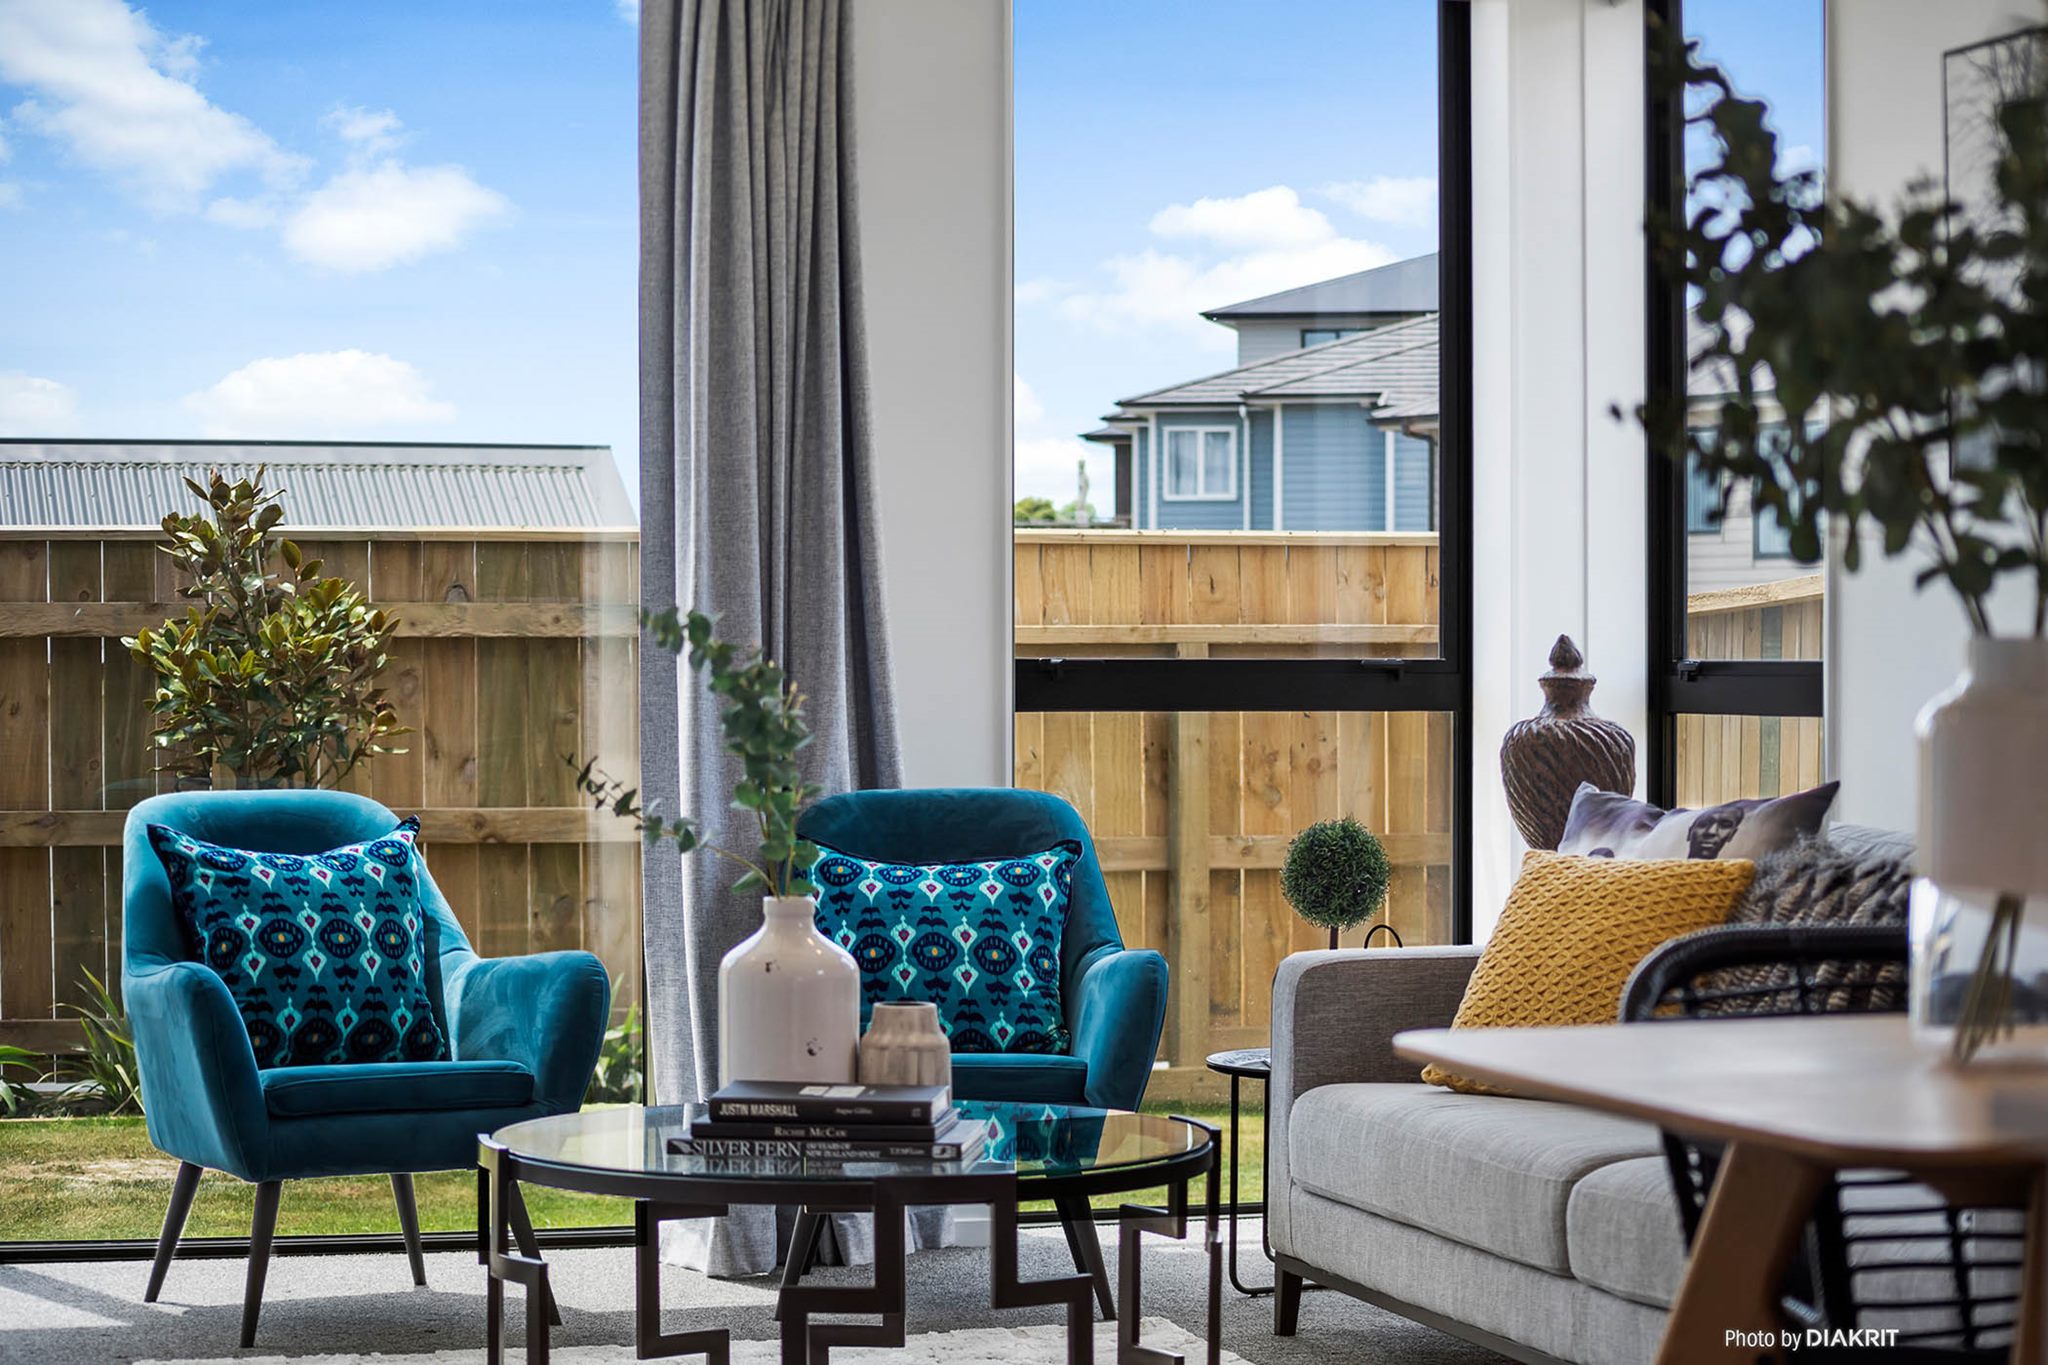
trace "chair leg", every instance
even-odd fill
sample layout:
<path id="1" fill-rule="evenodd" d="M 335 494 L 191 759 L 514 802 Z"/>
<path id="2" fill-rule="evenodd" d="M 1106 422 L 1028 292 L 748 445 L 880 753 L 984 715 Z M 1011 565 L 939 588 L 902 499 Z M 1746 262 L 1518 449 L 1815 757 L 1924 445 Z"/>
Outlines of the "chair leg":
<path id="1" fill-rule="evenodd" d="M 538 1260 L 540 1256 L 537 1239 L 517 1183 L 509 1185 L 509 1197 L 506 1211 L 511 1230 L 522 1255 Z M 562 1319 L 550 1285 L 543 1285 L 542 1292 L 545 1298 L 549 1322 L 554 1326 L 562 1326 Z"/>
<path id="2" fill-rule="evenodd" d="M 204 1169 L 192 1163 L 181 1162 L 176 1174 L 144 1297 L 146 1303 L 156 1302 Z"/>
<path id="3" fill-rule="evenodd" d="M 280 1181 L 265 1181 L 256 1186 L 240 1343 L 244 1350 L 253 1346 L 257 1327 L 278 1209 L 281 1189 Z"/>
<path id="4" fill-rule="evenodd" d="M 1276 1336 L 1290 1337 L 1296 1335 L 1303 1287 L 1302 1277 L 1282 1269 L 1277 1272 L 1274 1299 L 1274 1332 Z"/>
<path id="5" fill-rule="evenodd" d="M 1091 1205 L 1086 1199 L 1074 1196 L 1055 1198 L 1055 1206 L 1076 1267 L 1092 1278 L 1099 1308 L 1104 1321 L 1115 1321 L 1116 1310 Z"/>
<path id="6" fill-rule="evenodd" d="M 411 1174 L 392 1173 L 390 1177 L 402 1232 L 415 1286 L 425 1287 L 426 1280 L 414 1187 Z"/>

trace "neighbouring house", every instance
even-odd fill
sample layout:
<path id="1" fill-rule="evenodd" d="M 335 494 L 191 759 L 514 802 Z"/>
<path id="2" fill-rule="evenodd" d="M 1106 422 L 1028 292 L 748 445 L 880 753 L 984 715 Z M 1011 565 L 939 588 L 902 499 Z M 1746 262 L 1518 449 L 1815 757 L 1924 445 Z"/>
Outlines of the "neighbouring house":
<path id="1" fill-rule="evenodd" d="M 1202 316 L 1237 333 L 1237 367 L 1128 398 L 1082 439 L 1111 447 L 1115 461 L 1114 522 L 1140 530 L 1430 531 L 1436 529 L 1438 400 L 1437 256 L 1431 254 L 1205 312 Z M 1687 482 L 1686 521 L 1690 589 L 1708 592 L 1774 581 L 1803 572 L 1771 515 L 1753 516 L 1747 487 L 1723 490 L 1693 474 Z M 1695 377 L 1694 398 L 1703 409 L 1730 388 L 1709 371 Z"/>
<path id="2" fill-rule="evenodd" d="M 1205 312 L 1203 316 L 1238 333 L 1238 365 L 1233 369 L 1124 399 L 1087 438 L 1115 450 L 1117 520 L 1138 529 L 1431 531 L 1435 528 L 1438 349 L 1436 310 L 1437 257 L 1433 254 Z"/>

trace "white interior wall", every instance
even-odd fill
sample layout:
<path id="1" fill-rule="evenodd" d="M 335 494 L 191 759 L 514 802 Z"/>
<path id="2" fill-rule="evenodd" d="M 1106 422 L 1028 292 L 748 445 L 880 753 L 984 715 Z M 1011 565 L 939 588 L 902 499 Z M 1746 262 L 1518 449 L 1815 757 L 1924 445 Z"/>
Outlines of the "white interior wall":
<path id="1" fill-rule="evenodd" d="M 1010 4 L 1005 0 L 858 0 L 854 16 L 856 158 L 885 589 L 906 785 L 1007 785 L 1011 779 L 1011 257 Z"/>
<path id="2" fill-rule="evenodd" d="M 1873 548 L 1856 576 L 1829 566 L 1828 750 L 1843 785 L 1837 808 L 1841 819 L 1911 830 L 1915 820 L 1916 756 L 1912 722 L 1922 705 L 1954 678 L 1962 663 L 1968 630 L 1951 594 L 1938 587 L 1914 592 L 1914 560 L 1883 561 Z M 2048 20 L 2048 5 L 2037 0 L 1836 0 L 1828 6 L 1829 180 L 1832 191 L 1884 204 L 1893 200 L 1919 175 L 1939 175 L 1943 164 L 1943 52 Z M 2024 607 L 2012 593 L 1993 604 L 2008 628 Z"/>
<path id="3" fill-rule="evenodd" d="M 1473 0 L 1475 399 L 1474 917 L 1476 937 L 1487 936 L 1518 868 L 1522 845 L 1507 815 L 1496 755 L 1503 731 L 1542 704 L 1537 679 L 1557 634 L 1572 634 L 1601 678 L 1594 708 L 1642 736 L 1646 719 L 1643 441 L 1634 427 L 1611 419 L 1609 407 L 1638 402 L 1643 376 L 1642 13 L 1639 0 Z"/>

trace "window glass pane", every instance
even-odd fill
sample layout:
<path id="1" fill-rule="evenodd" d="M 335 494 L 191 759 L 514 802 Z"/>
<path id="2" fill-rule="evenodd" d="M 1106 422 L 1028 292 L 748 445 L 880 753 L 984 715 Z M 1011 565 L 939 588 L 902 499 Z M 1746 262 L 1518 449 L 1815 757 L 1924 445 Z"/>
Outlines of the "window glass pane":
<path id="1" fill-rule="evenodd" d="M 1746 480 L 1723 491 L 1713 479 L 1690 467 L 1685 480 L 1686 600 L 1693 657 L 1743 659 L 1820 658 L 1818 630 L 1808 642 L 1795 630 L 1798 652 L 1781 651 L 1785 635 L 1763 624 L 1762 613 L 1779 611 L 1818 618 L 1824 586 L 1819 566 L 1793 560 L 1786 534 L 1768 508 L 1758 507 Z M 1704 56 L 1724 66 L 1743 98 L 1763 98 L 1779 138 L 1783 169 L 1820 166 L 1825 145 L 1822 127 L 1824 84 L 1821 3 L 1808 0 L 1772 8 L 1769 23 L 1759 23 L 1754 5 L 1742 0 L 1685 0 L 1686 35 L 1701 42 Z M 1690 375 L 1689 394 L 1697 420 L 1703 423 L 1730 389 L 1730 376 L 1702 364 Z M 1715 153 L 1712 143 L 1695 127 L 1686 142 L 1687 174 L 1697 172 Z M 1761 395 L 1765 420 L 1781 427 L 1788 420 L 1768 392 Z M 1695 349 L 1703 342 L 1698 327 L 1689 323 L 1689 341 Z"/>
<path id="2" fill-rule="evenodd" d="M 60 121 L 4 128 L 0 285 L 0 375 L 22 379 L 37 404 L 7 411 L 8 461 L 35 471 L 35 496 L 0 495 L 0 723 L 0 1043 L 33 1054 L 3 1078 L 83 1080 L 91 973 L 118 1002 L 123 985 L 123 821 L 140 800 L 175 787 L 152 746 L 151 673 L 120 641 L 192 605 L 155 529 L 164 514 L 201 511 L 180 477 L 251 477 L 264 461 L 292 540 L 399 622 L 379 684 L 408 732 L 340 782 L 424 823 L 420 855 L 476 950 L 489 957 L 578 947 L 598 954 L 614 983 L 614 1024 L 639 1002 L 639 845 L 628 825 L 591 814 L 564 754 L 588 755 L 626 785 L 638 784 L 635 459 L 639 407 L 635 369 L 635 31 L 614 6 L 307 5 L 170 5 L 38 5 L 53 51 L 87 42 L 163 107 L 127 110 L 131 132 L 182 108 L 205 151 L 183 159 L 79 157 Z M 151 1147 L 142 1117 L 89 1086 L 60 1097 L 54 1084 L 27 1100 L 34 1117 L 0 1120 L 0 1241 L 155 1237 L 176 1163 Z M 278 1218 L 280 1235 L 392 1232 L 392 1190 L 380 1178 L 294 1181 Z M 187 1233 L 248 1236 L 251 1187 L 211 1175 L 200 1185 Z M 474 1229 L 474 1180 L 452 1172 L 416 1180 L 424 1227 Z M 62 66 L 0 61 L 0 108 L 69 103 Z M 536 1223 L 630 1223 L 620 1202 L 536 1192 Z M 637 1097 L 637 1033 L 607 1046 L 605 1103 Z M 217 770 L 192 779 L 249 786 L 271 774 Z M 208 1097 L 171 1092 L 151 1100 L 190 1113 Z M 144 1045 L 175 1052 L 190 1041 L 175 1030 Z M 356 211 L 322 215 L 341 194 Z"/>
<path id="3" fill-rule="evenodd" d="M 1085 461 L 1090 537 L 1104 552 L 1091 603 L 1056 589 L 1039 626 L 1091 628 L 1058 642 L 1063 656 L 1171 652 L 1185 642 L 1113 626 L 1196 625 L 1215 655 L 1434 656 L 1439 428 L 1436 6 L 1316 0 L 1253 8 L 1159 0 L 1088 6 L 1057 0 L 1019 0 L 1015 6 L 1016 474 L 1019 556 L 1074 533 L 1074 519 L 1056 515 L 1057 528 L 1033 527 L 1081 497 L 1078 467 Z M 1100 80 L 1103 51 L 1162 53 L 1174 68 L 1232 72 L 1191 105 L 1171 82 Z M 1179 583 L 1139 570 L 1164 596 L 1124 603 L 1134 578 L 1115 564 L 1156 550 L 1161 561 L 1194 553 L 1217 560 Z M 1374 79 L 1357 79 L 1357 53 L 1372 52 Z M 1224 429 L 1191 445 L 1175 429 Z"/>
<path id="4" fill-rule="evenodd" d="M 1217 495 L 1231 491 L 1235 483 L 1234 470 L 1234 444 L 1231 433 L 1224 431 L 1212 431 L 1204 434 L 1203 490 L 1206 494 Z"/>
<path id="5" fill-rule="evenodd" d="M 1822 718 L 1703 715 L 1676 716 L 1676 763 L 1677 803 L 1693 810 L 1734 799 L 1776 796 L 1810 789 L 1826 780 L 1822 770 Z"/>
<path id="6" fill-rule="evenodd" d="M 1195 497 L 1199 491 L 1199 473 L 1197 433 L 1185 431 L 1167 433 L 1167 492 L 1174 497 Z"/>
<path id="7" fill-rule="evenodd" d="M 1054 712 L 1017 715 L 1015 780 L 1019 786 L 1054 792 L 1075 804 L 1094 836 L 1125 942 L 1166 952 L 1179 983 L 1191 953 L 1207 956 L 1208 1009 L 1195 1012 L 1197 1036 L 1182 1038 L 1176 1025 L 1161 1046 L 1173 1064 L 1199 1066 L 1207 1052 L 1268 1041 L 1271 981 L 1277 962 L 1289 952 L 1327 946 L 1327 932 L 1304 922 L 1281 897 L 1279 872 L 1289 841 L 1309 824 L 1350 814 L 1380 838 L 1393 866 L 1390 894 L 1379 916 L 1342 933 L 1344 946 L 1361 944 L 1372 923 L 1388 922 L 1408 945 L 1448 943 L 1451 931 L 1451 717 L 1439 713 L 1275 712 L 1218 713 Z M 1205 811 L 1199 832 L 1176 833 L 1167 813 L 1175 792 L 1187 792 Z"/>

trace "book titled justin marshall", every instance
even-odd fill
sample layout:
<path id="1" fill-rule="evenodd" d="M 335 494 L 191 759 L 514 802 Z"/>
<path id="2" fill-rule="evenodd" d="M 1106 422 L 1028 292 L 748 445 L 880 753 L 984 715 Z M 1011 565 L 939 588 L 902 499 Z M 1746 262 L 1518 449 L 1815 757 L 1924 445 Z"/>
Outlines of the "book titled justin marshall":
<path id="1" fill-rule="evenodd" d="M 935 1138 L 922 1141 L 894 1141 L 867 1139 L 833 1140 L 802 1138 L 706 1136 L 706 1130 L 716 1132 L 721 1125 L 693 1125 L 692 1137 L 671 1137 L 667 1144 L 670 1155 L 715 1159 L 799 1159 L 828 1162 L 884 1161 L 889 1160 L 946 1162 L 974 1160 L 981 1152 L 989 1135 L 987 1122 L 954 1118 Z"/>
<path id="2" fill-rule="evenodd" d="M 951 1107 L 948 1087 L 748 1081 L 734 1081 L 719 1088 L 708 1100 L 709 1118 L 719 1122 L 777 1121 L 810 1124 L 854 1124 L 937 1125 Z"/>

